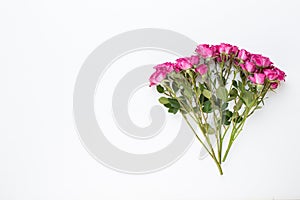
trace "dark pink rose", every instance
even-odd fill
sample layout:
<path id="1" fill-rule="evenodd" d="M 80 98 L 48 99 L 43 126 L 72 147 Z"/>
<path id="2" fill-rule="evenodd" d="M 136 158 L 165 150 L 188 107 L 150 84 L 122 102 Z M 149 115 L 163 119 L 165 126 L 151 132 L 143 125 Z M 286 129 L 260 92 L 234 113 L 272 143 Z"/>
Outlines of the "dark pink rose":
<path id="1" fill-rule="evenodd" d="M 237 46 L 232 46 L 231 52 L 235 55 L 237 54 L 239 50 Z"/>
<path id="2" fill-rule="evenodd" d="M 278 87 L 278 83 L 276 82 L 274 82 L 270 84 L 270 86 L 272 89 L 276 89 Z"/>
<path id="3" fill-rule="evenodd" d="M 184 70 L 188 69 L 192 67 L 192 65 L 189 59 L 187 58 L 180 58 L 176 60 L 175 69 L 176 72 L 183 70 Z"/>
<path id="4" fill-rule="evenodd" d="M 260 85 L 264 84 L 266 76 L 265 74 L 261 73 L 254 73 L 253 76 L 249 76 L 250 81 L 256 84 L 260 84 Z"/>
<path id="5" fill-rule="evenodd" d="M 222 44 L 218 45 L 218 49 L 219 53 L 231 54 L 232 50 L 232 45 L 224 43 L 220 43 Z"/>
<path id="6" fill-rule="evenodd" d="M 277 79 L 278 77 L 278 75 L 276 71 L 272 69 L 268 68 L 266 69 L 264 69 L 263 72 L 266 76 L 268 79 L 272 81 Z"/>
<path id="7" fill-rule="evenodd" d="M 252 73 L 255 72 L 256 68 L 255 64 L 251 63 L 253 62 L 246 61 L 245 65 L 244 66 L 245 70 Z"/>
<path id="8" fill-rule="evenodd" d="M 268 57 L 263 56 L 259 54 L 252 54 L 251 57 L 251 61 L 255 63 L 258 66 L 264 67 L 268 67 L 271 66 L 272 63 Z"/>
<path id="9" fill-rule="evenodd" d="M 220 54 L 218 50 L 219 46 L 220 45 L 211 45 L 210 48 L 212 51 L 212 56 L 214 57 L 218 57 Z"/>
<path id="10" fill-rule="evenodd" d="M 210 47 L 209 45 L 205 44 L 201 44 L 197 46 L 196 51 L 201 57 L 205 58 L 212 57 L 213 55 L 213 51 Z"/>
<path id="11" fill-rule="evenodd" d="M 249 57 L 250 53 L 245 50 L 246 49 L 241 49 L 239 52 L 237 57 L 241 60 L 246 61 Z"/>
<path id="12" fill-rule="evenodd" d="M 285 81 L 285 76 L 286 76 L 285 72 L 284 72 L 281 70 L 275 67 L 274 70 L 277 74 L 278 76 L 278 80 L 281 81 Z"/>
<path id="13" fill-rule="evenodd" d="M 208 70 L 208 69 L 207 65 L 203 64 L 202 64 L 196 68 L 195 71 L 201 74 L 202 75 L 206 74 Z"/>
<path id="14" fill-rule="evenodd" d="M 198 62 L 200 61 L 199 56 L 196 56 L 194 55 L 189 58 L 190 62 L 192 65 L 196 65 L 200 63 Z"/>

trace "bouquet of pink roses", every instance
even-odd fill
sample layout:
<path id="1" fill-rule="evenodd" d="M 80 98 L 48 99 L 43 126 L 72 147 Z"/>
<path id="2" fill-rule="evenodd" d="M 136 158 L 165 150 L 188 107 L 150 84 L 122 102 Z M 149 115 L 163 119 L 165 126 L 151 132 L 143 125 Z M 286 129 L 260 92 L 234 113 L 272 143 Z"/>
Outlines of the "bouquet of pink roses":
<path id="1" fill-rule="evenodd" d="M 165 95 L 158 100 L 168 109 L 168 112 L 175 114 L 179 111 L 197 138 L 215 162 L 221 175 L 223 174 L 221 165 L 225 160 L 232 145 L 242 130 L 247 118 L 253 114 L 255 110 L 260 109 L 264 102 L 265 97 L 268 91 L 272 91 L 276 89 L 281 81 L 285 80 L 285 73 L 273 65 L 269 58 L 258 54 L 253 54 L 245 50 L 229 44 L 222 43 L 219 45 L 212 45 L 202 44 L 196 47 L 196 55 L 177 59 L 175 63 L 167 62 L 154 67 L 155 71 L 150 78 L 150 86 L 156 85 L 158 92 Z M 216 145 L 213 144 L 212 140 L 216 140 Z"/>

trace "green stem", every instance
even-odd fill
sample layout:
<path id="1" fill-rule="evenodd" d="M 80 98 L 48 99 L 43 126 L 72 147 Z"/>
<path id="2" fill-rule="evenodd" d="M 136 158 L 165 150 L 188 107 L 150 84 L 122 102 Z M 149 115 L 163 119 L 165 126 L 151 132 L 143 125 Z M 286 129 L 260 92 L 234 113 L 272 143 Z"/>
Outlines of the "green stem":
<path id="1" fill-rule="evenodd" d="M 223 174 L 222 168 L 220 163 L 217 159 L 214 152 L 213 148 L 210 142 L 209 137 L 208 139 L 206 135 L 205 137 L 205 133 L 204 135 L 209 146 L 211 150 L 211 152 L 209 149 L 204 143 L 198 135 L 195 130 L 190 123 L 187 118 L 184 114 L 182 114 L 183 118 L 184 118 L 188 125 L 192 130 L 192 131 L 196 137 L 197 139 L 203 146 L 212 158 L 216 164 L 220 173 L 220 175 L 224 175 Z M 201 125 L 200 128 L 202 129 Z M 202 131 L 203 133 L 203 130 Z"/>
<path id="2" fill-rule="evenodd" d="M 220 175 L 223 175 L 223 171 L 220 163 L 215 159 L 214 160 L 218 168 Z"/>
<path id="3" fill-rule="evenodd" d="M 197 139 L 203 146 L 209 154 L 212 158 L 213 156 L 213 155 L 209 150 L 208 148 L 201 139 L 198 135 L 195 130 L 190 123 L 187 118 L 183 113 L 182 115 L 188 125 L 192 130 L 192 131 L 196 137 Z"/>
<path id="4" fill-rule="evenodd" d="M 260 101 L 256 101 L 256 105 L 252 111 L 253 106 L 249 107 L 251 108 L 246 108 L 246 109 L 243 115 L 244 116 L 242 121 L 236 129 L 234 125 L 230 139 L 229 143 L 224 156 L 223 161 L 224 163 L 226 159 L 229 152 L 234 141 L 238 136 L 242 130 L 244 125 L 247 118 L 248 117 L 253 114 L 253 113 L 257 108 L 259 105 L 263 100 L 266 94 L 269 89 L 270 85 L 267 85 L 266 88 L 264 88 L 262 96 Z M 250 115 L 249 113 L 250 111 Z"/>
<path id="5" fill-rule="evenodd" d="M 222 160 L 222 154 L 223 142 L 221 136 L 220 137 L 220 143 L 219 156 L 219 161 L 221 164 Z"/>
<path id="6" fill-rule="evenodd" d="M 264 88 L 263 89 L 263 93 L 259 101 L 256 101 L 256 106 L 254 108 L 247 117 L 251 116 L 258 107 L 260 104 L 264 99 L 264 98 L 268 91 L 270 87 L 270 84 L 269 84 Z"/>
<path id="7" fill-rule="evenodd" d="M 228 154 L 230 150 L 233 143 L 233 139 L 230 138 L 230 140 L 227 148 L 223 158 L 222 162 L 225 162 Z"/>
<path id="8" fill-rule="evenodd" d="M 237 127 L 235 122 L 235 124 L 234 124 L 230 138 L 225 154 L 222 161 L 225 162 L 228 154 L 234 141 L 237 137 L 241 131 L 244 125 L 247 118 L 248 114 L 251 109 L 252 108 L 246 108 L 246 110 L 244 112 L 243 117 L 244 115 L 243 119 Z"/>

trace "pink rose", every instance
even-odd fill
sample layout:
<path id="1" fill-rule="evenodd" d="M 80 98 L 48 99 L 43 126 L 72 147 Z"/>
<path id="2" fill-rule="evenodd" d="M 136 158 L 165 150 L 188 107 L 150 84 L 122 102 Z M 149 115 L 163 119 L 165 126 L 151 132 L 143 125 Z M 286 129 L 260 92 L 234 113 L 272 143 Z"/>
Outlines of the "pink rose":
<path id="1" fill-rule="evenodd" d="M 278 83 L 276 82 L 274 82 L 270 84 L 270 86 L 272 89 L 276 89 L 278 87 Z"/>
<path id="2" fill-rule="evenodd" d="M 167 63 L 160 64 L 153 67 L 155 69 L 158 71 L 163 71 L 167 73 L 169 73 L 173 71 L 174 69 L 174 64 L 170 62 L 165 62 Z"/>
<path id="3" fill-rule="evenodd" d="M 180 58 L 176 60 L 176 63 L 174 67 L 176 72 L 180 72 L 179 71 L 188 69 L 192 67 L 192 65 L 188 58 Z"/>
<path id="4" fill-rule="evenodd" d="M 272 63 L 268 57 L 265 57 L 259 54 L 252 54 L 251 57 L 251 61 L 255 63 L 258 66 L 264 67 L 268 67 L 271 66 Z"/>
<path id="5" fill-rule="evenodd" d="M 165 62 L 167 63 L 160 64 L 153 67 L 153 68 L 157 70 L 151 75 L 149 79 L 150 83 L 150 86 L 156 85 L 161 82 L 165 77 L 166 79 L 166 75 L 174 70 L 174 64 L 169 62 Z"/>
<path id="6" fill-rule="evenodd" d="M 237 46 L 232 46 L 231 52 L 235 55 L 237 54 L 239 50 Z"/>
<path id="7" fill-rule="evenodd" d="M 204 58 L 212 57 L 213 53 L 213 50 L 208 46 L 210 45 L 205 44 L 201 44 L 197 46 L 196 51 L 198 54 Z"/>
<path id="8" fill-rule="evenodd" d="M 220 43 L 222 44 L 218 45 L 218 51 L 221 53 L 230 54 L 232 49 L 232 45 L 224 43 Z"/>
<path id="9" fill-rule="evenodd" d="M 256 84 L 261 84 L 259 85 L 264 84 L 265 79 L 266 75 L 262 73 L 254 73 L 254 74 L 253 76 L 249 76 L 250 81 Z"/>
<path id="10" fill-rule="evenodd" d="M 192 56 L 189 58 L 190 62 L 192 65 L 196 65 L 199 64 L 200 58 L 199 60 L 199 56 L 193 56 L 195 55 Z"/>
<path id="11" fill-rule="evenodd" d="M 256 68 L 256 67 L 252 62 L 246 61 L 245 65 L 244 66 L 245 70 L 251 73 L 255 72 Z"/>
<path id="12" fill-rule="evenodd" d="M 266 76 L 268 79 L 272 81 L 277 79 L 278 77 L 278 75 L 276 71 L 272 69 L 266 68 L 268 69 L 264 69 L 263 72 Z"/>
<path id="13" fill-rule="evenodd" d="M 283 80 L 285 81 L 285 75 L 286 76 L 285 72 L 284 72 L 281 70 L 275 67 L 274 70 L 278 76 L 278 80 L 280 81 L 284 81 Z"/>
<path id="14" fill-rule="evenodd" d="M 197 72 L 201 74 L 202 75 L 203 75 L 207 73 L 208 69 L 207 65 L 203 64 L 199 65 L 195 70 Z"/>
<path id="15" fill-rule="evenodd" d="M 249 57 L 250 53 L 245 50 L 246 49 L 241 49 L 239 52 L 237 57 L 241 60 L 246 61 Z"/>
<path id="16" fill-rule="evenodd" d="M 152 86 L 156 85 L 162 81 L 166 76 L 166 73 L 165 73 L 161 71 L 156 71 L 150 76 L 149 80 L 150 82 L 150 86 Z"/>
<path id="17" fill-rule="evenodd" d="M 210 50 L 211 48 L 212 54 L 212 56 L 215 57 L 219 56 L 219 50 L 218 52 L 219 45 L 211 45 Z"/>

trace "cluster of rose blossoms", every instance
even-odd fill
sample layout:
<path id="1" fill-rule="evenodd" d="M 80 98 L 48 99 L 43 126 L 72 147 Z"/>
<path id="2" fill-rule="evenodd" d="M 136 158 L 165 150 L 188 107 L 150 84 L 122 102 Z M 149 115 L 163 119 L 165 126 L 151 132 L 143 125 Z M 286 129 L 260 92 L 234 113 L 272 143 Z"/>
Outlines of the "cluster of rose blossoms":
<path id="1" fill-rule="evenodd" d="M 224 43 L 219 44 L 221 45 L 214 45 L 202 44 L 198 45 L 195 51 L 199 55 L 193 55 L 190 57 L 180 58 L 176 60 L 176 63 L 167 62 L 153 67 L 157 70 L 150 76 L 150 86 L 159 84 L 162 80 L 166 78 L 167 74 L 174 71 L 177 73 L 183 70 L 192 69 L 196 72 L 202 75 L 206 74 L 208 67 L 206 64 L 200 64 L 200 58 L 207 60 L 213 60 L 219 63 L 229 61 L 233 61 L 232 64 L 236 67 L 240 67 L 245 73 L 250 81 L 255 84 L 263 85 L 267 78 L 270 82 L 270 89 L 276 89 L 281 81 L 285 80 L 285 73 L 273 65 L 269 58 L 258 54 L 253 54 L 249 52 L 244 49 L 240 49 L 236 46 Z"/>

